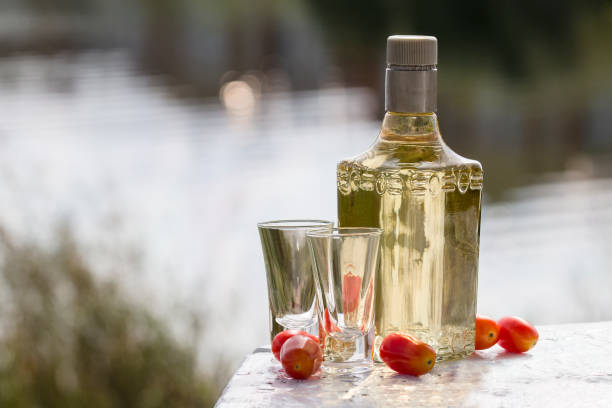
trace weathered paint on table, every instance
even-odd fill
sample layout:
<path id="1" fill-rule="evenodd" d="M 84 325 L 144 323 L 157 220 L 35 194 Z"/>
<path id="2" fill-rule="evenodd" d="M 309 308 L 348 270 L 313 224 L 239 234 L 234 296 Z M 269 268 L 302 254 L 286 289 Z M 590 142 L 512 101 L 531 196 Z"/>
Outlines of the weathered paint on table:
<path id="1" fill-rule="evenodd" d="M 267 348 L 258 349 L 246 359 L 230 381 L 216 407 L 220 408 L 241 407 L 374 407 L 426 407 L 549 407 L 612 407 L 612 322 L 537 327 L 541 338 L 534 349 L 524 354 L 511 354 L 496 346 L 488 350 L 477 352 L 465 360 L 438 364 L 430 373 L 419 378 L 398 375 L 379 363 L 366 375 L 341 377 L 325 374 L 301 382 L 288 378 Z"/>

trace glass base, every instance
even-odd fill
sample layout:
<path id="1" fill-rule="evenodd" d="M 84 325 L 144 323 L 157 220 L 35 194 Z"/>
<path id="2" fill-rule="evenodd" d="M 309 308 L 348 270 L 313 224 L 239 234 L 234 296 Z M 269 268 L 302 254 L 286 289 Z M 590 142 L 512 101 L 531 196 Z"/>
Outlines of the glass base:
<path id="1" fill-rule="evenodd" d="M 323 352 L 325 364 L 352 364 L 361 363 L 365 361 L 369 361 L 367 350 L 366 336 L 362 333 L 356 334 L 349 334 L 345 333 L 335 333 L 329 334 L 325 337 L 324 352 Z"/>
<path id="2" fill-rule="evenodd" d="M 278 321 L 282 321 L 286 323 L 288 320 L 276 319 L 271 322 L 270 335 L 270 344 L 272 344 L 276 335 L 283 331 L 288 330 L 300 330 L 313 335 L 318 336 L 318 320 L 309 320 L 305 322 L 303 321 L 299 322 L 303 325 L 290 325 L 284 326 L 278 323 Z M 296 321 L 291 320 L 292 324 Z"/>
<path id="3" fill-rule="evenodd" d="M 317 321 L 312 312 L 306 312 L 308 313 L 290 315 L 290 314 L 280 317 L 276 317 L 275 321 L 286 329 L 302 330 L 307 331 L 317 323 Z"/>
<path id="4" fill-rule="evenodd" d="M 362 360 L 364 361 L 342 362 L 323 362 L 321 369 L 323 373 L 328 374 L 340 376 L 346 375 L 349 376 L 353 376 L 363 374 L 367 374 L 373 369 L 373 365 L 371 360 Z"/>

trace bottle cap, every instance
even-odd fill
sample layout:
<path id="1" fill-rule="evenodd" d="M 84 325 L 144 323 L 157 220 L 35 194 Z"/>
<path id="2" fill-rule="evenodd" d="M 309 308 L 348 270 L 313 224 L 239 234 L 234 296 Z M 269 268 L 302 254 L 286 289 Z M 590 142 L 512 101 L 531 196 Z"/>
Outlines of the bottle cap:
<path id="1" fill-rule="evenodd" d="M 408 35 L 394 35 L 387 38 L 387 65 L 394 65 L 415 66 L 432 65 L 437 65 L 437 41 L 436 37 L 430 36 Z"/>

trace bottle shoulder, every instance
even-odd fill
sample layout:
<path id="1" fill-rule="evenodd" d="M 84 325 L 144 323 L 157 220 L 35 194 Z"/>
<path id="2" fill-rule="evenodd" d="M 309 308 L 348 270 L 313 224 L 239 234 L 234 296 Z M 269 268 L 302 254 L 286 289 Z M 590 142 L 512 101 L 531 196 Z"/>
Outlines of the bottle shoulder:
<path id="1" fill-rule="evenodd" d="M 417 170 L 432 171 L 456 168 L 468 168 L 473 171 L 482 172 L 482 165 L 478 161 L 464 157 L 455 152 L 444 143 L 430 144 L 426 145 L 391 142 L 386 142 L 379 139 L 366 151 L 358 155 L 340 162 L 338 166 L 355 166 L 367 168 L 374 170 L 399 171 L 404 170 Z"/>

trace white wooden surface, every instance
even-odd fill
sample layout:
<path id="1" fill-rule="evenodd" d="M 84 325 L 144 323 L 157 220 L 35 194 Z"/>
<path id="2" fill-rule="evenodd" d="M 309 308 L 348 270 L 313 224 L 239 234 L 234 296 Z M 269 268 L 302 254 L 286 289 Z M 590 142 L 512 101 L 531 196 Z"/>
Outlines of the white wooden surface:
<path id="1" fill-rule="evenodd" d="M 430 373 L 419 378 L 399 375 L 378 363 L 368 375 L 341 377 L 323 374 L 304 381 L 293 380 L 286 376 L 267 348 L 258 349 L 246 359 L 230 381 L 215 407 L 222 408 L 251 407 L 456 407 L 612 407 L 612 322 L 537 327 L 541 337 L 535 348 L 524 354 L 511 354 L 496 346 L 488 350 L 477 352 L 465 360 L 438 364 Z"/>

